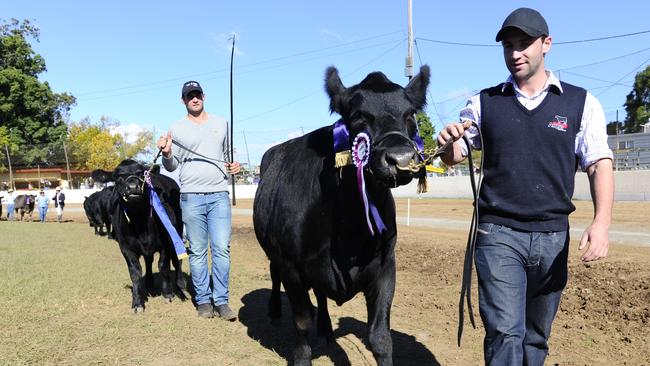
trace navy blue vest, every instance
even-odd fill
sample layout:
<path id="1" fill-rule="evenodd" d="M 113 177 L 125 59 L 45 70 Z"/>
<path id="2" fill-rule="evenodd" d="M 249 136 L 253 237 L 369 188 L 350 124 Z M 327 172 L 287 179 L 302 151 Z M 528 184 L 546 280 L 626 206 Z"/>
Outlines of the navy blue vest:
<path id="1" fill-rule="evenodd" d="M 563 231 L 568 229 L 568 215 L 575 210 L 572 199 L 577 161 L 575 153 L 575 137 L 579 130 L 586 96 L 584 89 L 562 82 L 563 94 L 556 86 L 551 86 L 547 96 L 537 108 L 528 111 L 517 99 L 511 83 L 502 91 L 503 84 L 483 90 L 480 95 L 481 103 L 481 131 L 483 138 L 484 174 L 479 199 L 479 221 L 505 225 L 522 231 Z"/>

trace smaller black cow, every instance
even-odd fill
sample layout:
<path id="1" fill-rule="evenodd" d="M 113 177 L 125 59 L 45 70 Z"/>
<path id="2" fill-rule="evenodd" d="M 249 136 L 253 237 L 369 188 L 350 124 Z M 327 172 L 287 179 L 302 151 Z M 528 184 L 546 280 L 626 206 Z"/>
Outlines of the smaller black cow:
<path id="1" fill-rule="evenodd" d="M 26 213 L 30 222 L 32 220 L 32 216 L 35 204 L 36 199 L 36 195 L 18 195 L 14 200 L 14 208 L 15 214 L 20 213 L 20 221 L 23 221 Z"/>
<path id="2" fill-rule="evenodd" d="M 94 227 L 95 235 L 99 235 L 101 236 L 108 235 L 108 239 L 114 239 L 114 234 L 112 228 L 111 215 L 118 201 L 114 197 L 114 186 L 109 186 L 97 192 L 95 192 L 85 199 L 83 205 L 90 226 Z"/>
<path id="3" fill-rule="evenodd" d="M 132 283 L 132 307 L 135 313 L 143 312 L 147 294 L 147 289 L 153 287 L 152 266 L 154 254 L 159 253 L 158 267 L 162 278 L 162 295 L 170 302 L 174 295 L 174 283 L 181 289 L 185 288 L 185 280 L 181 268 L 181 262 L 176 255 L 172 240 L 157 215 L 153 210 L 149 200 L 149 187 L 144 181 L 144 173 L 148 168 L 133 160 L 124 160 L 111 172 L 99 170 L 92 171 L 92 177 L 96 182 L 115 182 L 110 201 L 112 209 L 111 218 L 114 234 L 127 264 Z M 183 228 L 181 216 L 179 187 L 173 179 L 159 174 L 154 170 L 151 174 L 151 181 L 175 230 L 181 235 Z M 146 274 L 143 279 L 139 257 L 145 258 Z M 171 272 L 170 263 L 173 263 L 176 273 L 175 282 Z"/>

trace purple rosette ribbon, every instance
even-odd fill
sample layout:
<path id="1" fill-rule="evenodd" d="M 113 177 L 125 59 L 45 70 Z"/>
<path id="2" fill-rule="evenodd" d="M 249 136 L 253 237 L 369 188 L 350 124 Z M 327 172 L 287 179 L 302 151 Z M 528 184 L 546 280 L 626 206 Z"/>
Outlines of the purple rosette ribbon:
<path id="1" fill-rule="evenodd" d="M 368 198 L 363 170 L 368 163 L 370 157 L 371 147 L 371 143 L 369 135 L 361 131 L 354 139 L 352 149 L 352 157 L 353 163 L 357 169 L 357 181 L 359 192 L 363 201 L 367 224 L 370 232 L 374 237 L 374 232 L 370 218 L 371 214 L 379 232 L 380 233 L 386 229 L 375 205 L 370 202 Z"/>

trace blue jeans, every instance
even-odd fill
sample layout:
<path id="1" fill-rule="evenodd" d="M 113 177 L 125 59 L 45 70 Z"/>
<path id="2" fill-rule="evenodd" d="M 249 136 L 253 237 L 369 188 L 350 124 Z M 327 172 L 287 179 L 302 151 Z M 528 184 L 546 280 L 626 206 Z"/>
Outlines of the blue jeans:
<path id="1" fill-rule="evenodd" d="M 9 220 L 13 220 L 14 216 L 14 213 L 15 205 L 13 202 L 7 205 L 7 219 Z"/>
<path id="2" fill-rule="evenodd" d="M 196 295 L 195 300 L 197 305 L 209 303 L 213 301 L 215 305 L 227 304 L 229 292 L 230 250 L 231 224 L 231 209 L 228 191 L 204 194 L 186 193 L 181 194 L 181 205 L 183 221 L 190 246 L 188 250 L 191 276 Z M 212 291 L 210 287 L 210 281 L 208 259 L 208 242 L 210 244 L 212 268 L 211 272 L 212 282 Z"/>
<path id="3" fill-rule="evenodd" d="M 484 341 L 484 356 L 486 365 L 543 365 L 548 353 L 548 340 L 551 330 L 551 326 L 559 306 L 561 296 L 567 282 L 567 264 L 569 237 L 568 231 L 556 232 L 528 232 L 518 231 L 505 226 L 487 223 L 481 223 L 479 229 L 475 255 L 475 261 L 478 279 L 479 309 L 486 333 Z"/>
<path id="4" fill-rule="evenodd" d="M 47 213 L 48 207 L 39 207 L 39 216 L 40 222 L 45 222 L 46 215 Z"/>

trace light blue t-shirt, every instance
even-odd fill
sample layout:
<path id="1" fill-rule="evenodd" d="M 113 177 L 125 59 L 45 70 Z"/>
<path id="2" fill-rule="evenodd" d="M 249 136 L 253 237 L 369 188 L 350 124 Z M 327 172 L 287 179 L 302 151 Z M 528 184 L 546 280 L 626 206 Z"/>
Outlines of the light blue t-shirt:
<path id="1" fill-rule="evenodd" d="M 41 208 L 45 208 L 48 207 L 50 198 L 45 195 L 38 195 L 36 199 L 37 207 Z"/>
<path id="2" fill-rule="evenodd" d="M 208 114 L 208 119 L 200 125 L 186 118 L 181 119 L 173 124 L 170 129 L 172 140 L 197 153 L 195 154 L 174 144 L 172 148 L 172 157 L 162 159 L 164 167 L 170 172 L 180 168 L 179 176 L 181 193 L 200 193 L 228 191 L 228 174 L 224 162 L 229 160 L 229 128 L 227 122 L 222 118 Z"/>

